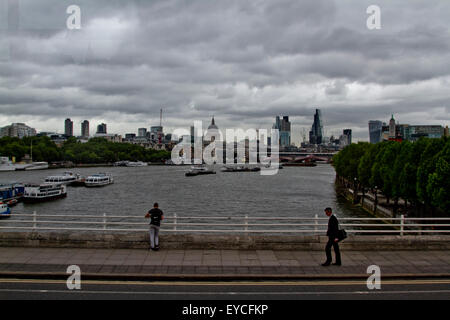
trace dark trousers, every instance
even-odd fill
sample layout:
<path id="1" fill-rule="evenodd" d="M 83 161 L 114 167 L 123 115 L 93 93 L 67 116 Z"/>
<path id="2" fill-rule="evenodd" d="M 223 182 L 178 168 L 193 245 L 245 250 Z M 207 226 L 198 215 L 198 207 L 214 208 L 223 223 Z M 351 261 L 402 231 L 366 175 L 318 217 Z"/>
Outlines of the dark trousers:
<path id="1" fill-rule="evenodd" d="M 336 258 L 335 262 L 337 263 L 341 263 L 341 258 L 340 253 L 339 246 L 338 242 L 336 242 L 335 243 L 334 238 L 329 238 L 325 248 L 327 260 L 328 263 L 331 263 L 332 261 L 331 248 L 333 245 Z"/>

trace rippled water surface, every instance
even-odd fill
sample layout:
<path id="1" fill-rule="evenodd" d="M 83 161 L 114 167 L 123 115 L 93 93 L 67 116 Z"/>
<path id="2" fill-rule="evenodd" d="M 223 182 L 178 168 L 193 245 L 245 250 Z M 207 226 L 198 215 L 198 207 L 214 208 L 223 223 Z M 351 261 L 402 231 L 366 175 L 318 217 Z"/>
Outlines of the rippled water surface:
<path id="1" fill-rule="evenodd" d="M 19 204 L 13 208 L 13 213 L 31 213 L 35 211 L 42 214 L 104 215 L 143 215 L 157 201 L 167 216 L 176 214 L 180 217 L 191 216 L 242 216 L 247 215 L 251 217 L 312 217 L 316 214 L 322 215 L 324 207 L 330 206 L 341 216 L 352 216 L 361 214 L 337 198 L 334 186 L 335 172 L 332 166 L 324 164 L 316 167 L 286 167 L 273 176 L 263 176 L 258 173 L 221 173 L 220 166 L 216 168 L 217 174 L 192 177 L 185 177 L 184 173 L 189 167 L 152 166 L 136 168 L 120 167 L 94 168 L 78 168 L 71 170 L 85 176 L 93 173 L 104 172 L 112 173 L 115 180 L 115 184 L 99 188 L 69 187 L 67 198 L 38 204 Z M 46 176 L 64 172 L 63 168 L 59 170 L 50 170 L 11 172 L 0 173 L 0 182 L 41 182 Z"/>

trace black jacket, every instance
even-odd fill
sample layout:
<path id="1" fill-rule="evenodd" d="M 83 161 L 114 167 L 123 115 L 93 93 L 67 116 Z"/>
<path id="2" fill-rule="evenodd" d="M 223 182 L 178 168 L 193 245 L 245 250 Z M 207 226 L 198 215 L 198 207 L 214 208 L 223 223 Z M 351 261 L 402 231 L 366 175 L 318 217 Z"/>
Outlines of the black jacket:
<path id="1" fill-rule="evenodd" d="M 327 236 L 330 238 L 334 238 L 332 239 L 338 238 L 339 226 L 336 216 L 332 215 L 329 219 L 328 225 Z"/>

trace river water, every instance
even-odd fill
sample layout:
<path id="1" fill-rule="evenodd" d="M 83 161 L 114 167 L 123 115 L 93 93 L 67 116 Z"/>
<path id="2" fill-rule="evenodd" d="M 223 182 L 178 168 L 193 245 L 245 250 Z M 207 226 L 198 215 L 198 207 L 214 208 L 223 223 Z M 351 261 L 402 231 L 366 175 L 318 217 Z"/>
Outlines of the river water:
<path id="1" fill-rule="evenodd" d="M 101 188 L 68 187 L 67 198 L 36 204 L 28 204 L 20 203 L 12 209 L 14 218 L 24 213 L 30 214 L 35 210 L 37 214 L 80 215 L 95 215 L 142 216 L 151 208 L 154 202 L 158 202 L 165 215 L 183 217 L 195 216 L 216 217 L 235 217 L 248 215 L 250 217 L 312 217 L 316 214 L 324 218 L 323 208 L 330 206 L 341 217 L 352 217 L 365 215 L 359 210 L 353 207 L 337 196 L 334 185 L 335 173 L 334 168 L 327 164 L 320 164 L 316 167 L 286 167 L 273 176 L 264 176 L 257 172 L 229 173 L 220 172 L 220 167 L 215 168 L 218 174 L 189 177 L 183 175 L 189 167 L 161 166 L 134 167 L 76 168 L 71 170 L 84 176 L 100 172 L 107 172 L 113 175 L 115 183 Z M 11 172 L 0 172 L 0 182 L 42 182 L 46 176 L 63 173 L 64 169 Z M 126 217 L 116 221 L 125 221 Z"/>

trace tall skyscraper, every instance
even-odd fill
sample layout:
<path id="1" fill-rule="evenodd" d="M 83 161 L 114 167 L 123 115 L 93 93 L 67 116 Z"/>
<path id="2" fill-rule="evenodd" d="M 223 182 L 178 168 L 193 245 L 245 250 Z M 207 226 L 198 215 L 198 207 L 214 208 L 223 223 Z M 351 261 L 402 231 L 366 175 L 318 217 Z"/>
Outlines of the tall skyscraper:
<path id="1" fill-rule="evenodd" d="M 373 144 L 381 142 L 382 138 L 382 130 L 383 124 L 381 121 L 377 120 L 370 120 L 368 124 L 369 126 L 369 139 L 370 143 L 374 143 Z"/>
<path id="2" fill-rule="evenodd" d="M 350 129 L 344 129 L 343 131 L 343 135 L 346 137 L 347 141 L 347 145 L 350 145 L 352 142 L 352 130 Z"/>
<path id="3" fill-rule="evenodd" d="M 90 134 L 89 129 L 89 121 L 85 120 L 81 123 L 81 136 L 84 138 L 88 138 Z"/>
<path id="4" fill-rule="evenodd" d="M 67 118 L 65 121 L 65 135 L 67 136 L 71 136 L 69 137 L 73 136 L 73 120 L 72 122 L 70 118 Z"/>
<path id="5" fill-rule="evenodd" d="M 323 143 L 323 132 L 322 115 L 320 109 L 316 109 L 316 112 L 314 116 L 314 122 L 312 126 L 312 128 L 309 134 L 310 145 L 311 144 L 315 144 L 319 145 Z"/>
<path id="6" fill-rule="evenodd" d="M 97 132 L 95 133 L 100 134 L 107 134 L 107 125 L 104 123 L 100 124 L 97 127 Z"/>
<path id="7" fill-rule="evenodd" d="M 281 120 L 279 116 L 278 116 L 277 115 L 275 124 L 273 125 L 273 129 L 278 129 L 279 133 L 279 144 L 280 148 L 290 147 L 291 143 L 291 124 L 289 120 L 289 116 L 284 116 Z"/>

